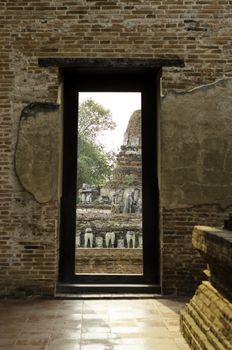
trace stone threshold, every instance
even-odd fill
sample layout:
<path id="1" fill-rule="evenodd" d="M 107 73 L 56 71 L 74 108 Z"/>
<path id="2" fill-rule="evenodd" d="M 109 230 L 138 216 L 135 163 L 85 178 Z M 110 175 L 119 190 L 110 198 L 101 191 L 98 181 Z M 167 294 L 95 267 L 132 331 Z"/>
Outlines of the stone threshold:
<path id="1" fill-rule="evenodd" d="M 161 294 L 161 288 L 159 285 L 151 284 L 89 284 L 77 284 L 61 283 L 57 283 L 55 296 L 62 294 L 63 296 L 68 294 L 69 295 L 99 295 L 97 296 L 104 295 L 130 295 L 128 294 L 135 295 L 139 295 L 143 294 L 148 295 L 156 294 L 160 296 Z"/>

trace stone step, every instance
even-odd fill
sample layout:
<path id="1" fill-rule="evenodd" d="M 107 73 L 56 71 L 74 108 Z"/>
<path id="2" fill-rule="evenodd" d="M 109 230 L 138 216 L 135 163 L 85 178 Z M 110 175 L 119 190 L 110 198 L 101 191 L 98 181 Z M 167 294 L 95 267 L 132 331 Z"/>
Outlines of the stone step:
<path id="1" fill-rule="evenodd" d="M 181 313 L 180 318 L 180 326 L 183 334 L 192 349 L 197 350 L 232 350 L 232 310 L 231 305 L 228 300 L 221 295 L 209 282 L 203 282 L 197 290 L 194 296 Z"/>
<path id="2" fill-rule="evenodd" d="M 100 295 L 105 294 L 116 294 L 120 295 L 125 294 L 131 294 L 135 295 L 140 294 L 148 294 L 150 295 L 155 294 L 161 296 L 161 288 L 159 285 L 147 284 L 89 284 L 91 283 L 85 284 L 79 284 L 59 283 L 56 287 L 56 294 L 79 294 L 77 295 L 86 294 L 96 294 Z"/>
<path id="3" fill-rule="evenodd" d="M 215 350 L 209 342 L 206 336 L 197 325 L 195 321 L 192 317 L 186 310 L 180 312 L 180 323 L 181 331 L 185 339 L 190 346 L 192 350 Z"/>
<path id="4" fill-rule="evenodd" d="M 101 300 L 103 299 L 108 300 L 115 299 L 119 300 L 136 299 L 159 299 L 159 300 L 163 298 L 160 294 L 144 293 L 137 293 L 139 294 L 131 293 L 121 293 L 123 294 L 117 293 L 101 293 L 103 294 L 96 293 L 98 294 L 82 293 L 77 294 L 71 293 L 56 293 L 55 295 L 55 299 L 59 299 L 66 300 L 72 299 L 79 300 L 77 299 L 84 300 Z"/>

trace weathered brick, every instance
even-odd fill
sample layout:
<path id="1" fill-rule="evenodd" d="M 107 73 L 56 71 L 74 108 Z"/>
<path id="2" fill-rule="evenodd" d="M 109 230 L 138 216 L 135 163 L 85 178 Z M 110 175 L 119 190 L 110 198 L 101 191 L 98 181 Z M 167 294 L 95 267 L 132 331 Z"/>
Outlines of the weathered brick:
<path id="1" fill-rule="evenodd" d="M 0 274 L 0 285 L 3 293 L 10 293 L 22 286 L 21 277 L 24 276 L 24 283 L 31 292 L 53 294 L 57 276 L 57 227 L 59 205 L 56 201 L 41 205 L 35 202 L 31 195 L 23 190 L 15 174 L 13 165 L 15 145 L 17 137 L 17 128 L 20 112 L 27 103 L 34 101 L 56 101 L 58 86 L 58 69 L 45 70 L 37 66 L 38 57 L 94 57 L 150 58 L 178 56 L 185 60 L 186 66 L 179 72 L 167 68 L 163 69 L 163 86 L 164 92 L 170 89 L 182 91 L 204 84 L 212 82 L 224 76 L 231 76 L 231 29 L 228 25 L 231 15 L 231 5 L 229 1 L 190 0 L 182 2 L 141 0 L 127 1 L 67 1 L 63 0 L 49 1 L 10 1 L 2 0 L 0 11 L 0 112 L 1 120 L 0 147 L 0 225 L 1 235 L 0 246 L 6 253 L 2 255 Z M 163 288 L 166 293 L 191 293 L 201 277 L 200 270 L 203 263 L 196 252 L 190 247 L 192 227 L 196 224 L 209 224 L 220 225 L 230 209 L 223 210 L 213 205 L 208 205 L 189 209 L 179 208 L 171 211 L 163 210 Z M 33 249 L 27 251 L 19 244 L 23 239 L 36 243 L 50 243 L 39 248 L 43 253 L 35 253 Z M 31 270 L 23 270 L 22 264 L 32 259 Z M 10 263 L 11 257 L 17 259 Z"/>

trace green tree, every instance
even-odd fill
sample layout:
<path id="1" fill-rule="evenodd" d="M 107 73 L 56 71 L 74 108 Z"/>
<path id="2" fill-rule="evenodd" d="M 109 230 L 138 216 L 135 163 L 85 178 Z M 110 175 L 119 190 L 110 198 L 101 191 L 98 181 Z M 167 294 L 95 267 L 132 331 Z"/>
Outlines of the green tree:
<path id="1" fill-rule="evenodd" d="M 106 152 L 104 148 L 97 139 L 97 137 L 102 131 L 106 130 L 113 129 L 116 125 L 112 119 L 112 116 L 110 110 L 106 109 L 101 105 L 91 99 L 86 99 L 79 107 L 78 134 L 78 162 L 77 185 L 77 191 L 81 188 L 82 184 L 85 183 L 96 185 L 102 185 L 111 174 L 112 160 L 112 155 Z"/>
<path id="2" fill-rule="evenodd" d="M 101 105 L 92 99 L 88 97 L 84 102 L 80 104 L 79 108 L 78 123 L 78 132 L 80 137 L 92 142 L 97 143 L 96 138 L 102 131 L 114 129 L 116 125 L 112 118 L 111 111 L 108 109 L 106 109 Z"/>

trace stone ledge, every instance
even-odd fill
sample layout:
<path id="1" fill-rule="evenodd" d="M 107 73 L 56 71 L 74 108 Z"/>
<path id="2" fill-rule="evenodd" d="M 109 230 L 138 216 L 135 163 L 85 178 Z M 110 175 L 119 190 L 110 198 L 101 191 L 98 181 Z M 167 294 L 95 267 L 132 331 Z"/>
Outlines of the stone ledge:
<path id="1" fill-rule="evenodd" d="M 215 259 L 224 264 L 225 263 L 232 267 L 232 233 L 231 231 L 218 228 L 203 226 L 195 226 L 193 231 L 192 238 L 192 243 L 195 248 L 199 250 L 203 254 Z"/>
<path id="2" fill-rule="evenodd" d="M 204 257 L 209 266 L 210 273 L 209 278 L 210 282 L 220 291 L 224 294 L 232 301 L 232 236 L 232 232 L 230 231 L 218 228 L 203 226 L 195 226 L 193 231 L 192 240 L 193 245 Z"/>

